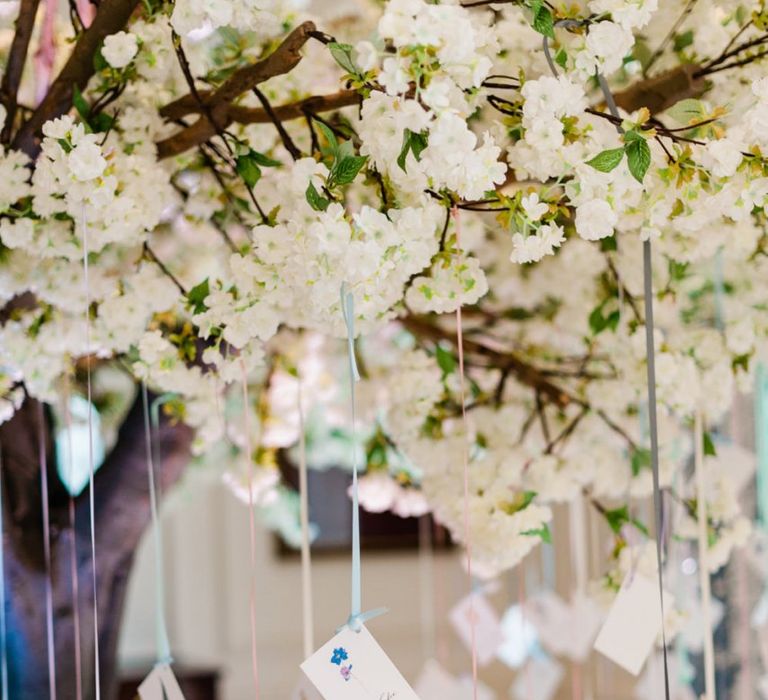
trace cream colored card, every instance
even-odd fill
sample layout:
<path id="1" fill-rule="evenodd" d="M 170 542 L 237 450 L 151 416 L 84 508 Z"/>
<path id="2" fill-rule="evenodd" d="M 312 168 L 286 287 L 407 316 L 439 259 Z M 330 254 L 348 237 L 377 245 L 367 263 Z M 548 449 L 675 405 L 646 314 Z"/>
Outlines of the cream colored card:
<path id="1" fill-rule="evenodd" d="M 346 627 L 300 665 L 302 670 L 325 700 L 418 700 L 418 697 L 367 629 L 363 627 L 358 633 Z"/>
<path id="2" fill-rule="evenodd" d="M 562 682 L 564 671 L 562 666 L 555 660 L 544 656 L 529 659 L 517 675 L 510 691 L 510 697 L 514 700 L 552 700 Z"/>
<path id="3" fill-rule="evenodd" d="M 138 690 L 139 697 L 143 700 L 184 700 L 183 694 L 170 666 L 166 664 L 155 666 L 155 667 L 142 683 Z"/>
<path id="4" fill-rule="evenodd" d="M 474 643 L 477 653 L 477 660 L 479 665 L 484 666 L 492 661 L 504 639 L 500 621 L 495 611 L 482 593 L 472 593 L 461 600 L 450 612 L 450 620 L 457 633 L 469 651 L 473 646 L 473 638 L 472 621 L 474 618 Z"/>
<path id="5" fill-rule="evenodd" d="M 647 659 L 661 630 L 662 620 L 659 590 L 657 583 L 636 572 L 626 578 L 612 606 L 607 619 L 599 633 L 594 648 L 633 675 L 638 675 Z"/>

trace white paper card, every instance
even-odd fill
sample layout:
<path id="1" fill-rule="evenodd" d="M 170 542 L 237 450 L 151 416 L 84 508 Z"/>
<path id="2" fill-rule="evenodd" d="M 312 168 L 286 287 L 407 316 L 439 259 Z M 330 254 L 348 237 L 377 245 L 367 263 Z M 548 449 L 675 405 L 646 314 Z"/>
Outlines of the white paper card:
<path id="1" fill-rule="evenodd" d="M 138 693 L 141 700 L 184 700 L 182 692 L 170 666 L 163 664 L 155 667 L 152 671 L 145 679 L 139 687 Z"/>
<path id="2" fill-rule="evenodd" d="M 425 664 L 415 684 L 415 692 L 421 700 L 463 700 L 463 691 L 457 679 L 444 669 L 442 665 L 434 659 L 430 659 Z"/>
<path id="3" fill-rule="evenodd" d="M 658 586 L 653 581 L 636 572 L 625 579 L 595 643 L 595 649 L 633 675 L 638 675 L 649 655 L 656 639 L 661 630 L 662 620 Z"/>
<path id="4" fill-rule="evenodd" d="M 346 627 L 303 663 L 301 667 L 307 677 L 326 700 L 418 700 L 418 697 L 367 629 L 363 627 L 358 633 Z"/>
<path id="5" fill-rule="evenodd" d="M 564 673 L 563 668 L 556 660 L 546 657 L 537 657 L 529 660 L 518 674 L 510 690 L 510 697 L 514 700 L 552 700 L 561 684 Z"/>
<path id="6" fill-rule="evenodd" d="M 323 700 L 322 697 L 307 678 L 302 674 L 300 679 L 293 691 L 291 695 L 291 700 Z"/>
<path id="7" fill-rule="evenodd" d="M 460 638 L 468 650 L 472 650 L 473 640 L 472 620 L 474 619 L 474 636 L 478 665 L 485 666 L 493 660 L 499 647 L 502 643 L 504 638 L 500 621 L 494 609 L 483 595 L 479 593 L 472 593 L 461 600 L 450 612 L 450 620 Z"/>
<path id="8" fill-rule="evenodd" d="M 568 644 L 567 636 L 564 632 L 568 625 L 564 625 L 564 621 L 569 619 L 570 615 L 569 609 L 565 602 L 553 592 L 547 591 L 536 595 L 529 599 L 524 606 L 526 620 L 531 622 L 536 629 L 541 643 L 548 651 L 555 655 L 565 654 Z"/>

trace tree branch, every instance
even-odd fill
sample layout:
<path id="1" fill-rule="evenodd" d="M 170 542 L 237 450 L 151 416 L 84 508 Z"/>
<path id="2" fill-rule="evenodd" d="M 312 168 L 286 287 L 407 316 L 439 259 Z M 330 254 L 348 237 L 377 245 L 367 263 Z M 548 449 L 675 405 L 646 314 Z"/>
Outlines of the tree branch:
<path id="1" fill-rule="evenodd" d="M 177 119 L 196 111 L 206 111 L 196 122 L 173 136 L 158 142 L 157 146 L 159 159 L 177 155 L 197 145 L 204 143 L 231 124 L 234 118 L 230 115 L 231 103 L 237 98 L 270 78 L 290 72 L 300 61 L 302 57 L 300 50 L 316 30 L 313 22 L 304 22 L 291 32 L 281 44 L 266 58 L 238 70 L 215 91 L 198 92 L 197 96 L 189 94 L 171 103 L 160 110 L 161 115 L 167 118 Z M 265 121 L 271 119 L 265 110 L 259 110 L 265 114 Z"/>
<path id="2" fill-rule="evenodd" d="M 534 389 L 538 395 L 544 396 L 561 409 L 573 403 L 584 405 L 580 400 L 570 394 L 564 389 L 556 385 L 544 376 L 540 370 L 515 354 L 507 352 L 501 352 L 473 340 L 464 335 L 464 347 L 466 351 L 492 358 L 498 365 L 515 375 L 519 382 Z M 410 316 L 399 319 L 401 323 L 418 337 L 430 337 L 435 340 L 444 340 L 455 341 L 453 334 L 443 330 L 438 326 L 431 323 L 423 317 Z"/>
<path id="3" fill-rule="evenodd" d="M 4 144 L 9 143 L 18 105 L 17 100 L 17 95 L 27 57 L 29 45 L 39 5 L 39 0 L 22 0 L 15 25 L 16 29 L 9 52 L 5 72 L 0 90 L 2 94 L 2 101 L 6 108 L 7 112 L 6 120 L 0 135 L 0 141 Z"/>
<path id="4" fill-rule="evenodd" d="M 95 72 L 94 55 L 106 36 L 113 34 L 123 29 L 140 0 L 102 0 L 92 24 L 82 32 L 68 60 L 51 86 L 43 100 L 27 121 L 20 128 L 13 141 L 13 147 L 25 152 L 33 159 L 39 151 L 39 139 L 44 123 L 63 115 L 71 109 L 74 85 L 83 90 Z"/>

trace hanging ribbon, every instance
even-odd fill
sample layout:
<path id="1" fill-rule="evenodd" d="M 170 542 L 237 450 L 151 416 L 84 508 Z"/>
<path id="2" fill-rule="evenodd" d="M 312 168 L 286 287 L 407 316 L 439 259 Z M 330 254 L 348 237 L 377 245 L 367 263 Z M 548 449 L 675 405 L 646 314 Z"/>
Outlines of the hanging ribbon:
<path id="1" fill-rule="evenodd" d="M 95 524 L 94 466 L 92 400 L 91 361 L 91 333 L 90 310 L 91 300 L 89 280 L 88 247 L 88 228 L 85 204 L 83 203 L 81 215 L 81 223 L 83 254 L 85 309 L 86 379 L 88 410 L 87 418 L 88 436 L 89 482 L 89 506 L 92 571 L 93 601 L 94 666 L 95 696 L 96 700 L 101 699 L 100 678 L 99 632 L 97 590 Z"/>
<path id="2" fill-rule="evenodd" d="M 462 422 L 463 443 L 462 447 L 463 473 L 464 523 L 464 533 L 467 575 L 469 580 L 471 590 L 473 591 L 471 534 L 469 500 L 469 477 L 468 428 L 466 409 L 465 375 L 464 368 L 463 337 L 462 308 L 460 302 L 456 310 L 456 325 L 457 347 L 459 366 L 459 382 Z M 470 620 L 473 699 L 477 700 L 478 694 L 478 668 L 476 630 L 476 623 L 472 598 L 470 601 Z M 461 255 L 460 226 L 458 207 L 454 206 L 451 212 L 456 224 L 456 245 L 458 254 Z"/>
<path id="3" fill-rule="evenodd" d="M 4 700 L 9 700 L 8 674 L 6 609 L 5 592 L 4 557 L 4 525 L 3 502 L 3 464 L 2 445 L 0 445 L 0 697 Z"/>
<path id="4" fill-rule="evenodd" d="M 705 693 L 706 700 L 715 700 L 715 676 L 714 653 L 711 618 L 711 595 L 708 556 L 708 521 L 706 501 L 706 489 L 704 473 L 703 434 L 703 419 L 700 411 L 696 411 L 694 422 L 694 434 L 695 448 L 694 453 L 697 500 L 698 539 L 699 557 L 699 573 L 702 598 L 703 635 L 704 641 Z"/>
<path id="5" fill-rule="evenodd" d="M 46 633 L 47 639 L 47 652 L 49 691 L 50 700 L 56 700 L 56 666 L 55 655 L 53 599 L 50 539 L 50 523 L 46 437 L 44 411 L 42 402 L 37 401 L 39 464 L 40 470 L 43 532 L 43 544 L 45 575 Z"/>
<path id="6" fill-rule="evenodd" d="M 664 511 L 663 496 L 660 487 L 655 363 L 654 320 L 653 308 L 652 253 L 650 240 L 644 240 L 643 245 L 643 272 L 647 373 L 648 411 L 651 451 L 653 494 L 658 583 L 662 623 L 663 658 L 665 699 L 670 700 L 668 651 L 664 624 L 665 614 L 664 608 L 663 565 Z M 614 117 L 620 118 L 616 103 L 604 77 L 598 73 L 598 80 L 609 110 Z M 619 133 L 624 133 L 620 125 L 616 127 Z"/>
<path id="7" fill-rule="evenodd" d="M 151 424 L 147 385 L 144 381 L 141 386 L 145 434 L 146 458 L 147 459 L 152 533 L 154 547 L 155 581 L 155 624 L 157 665 L 170 665 L 172 661 L 170 646 L 167 630 L 165 607 L 165 588 L 163 570 L 162 534 L 158 513 L 158 501 L 156 485 L 155 462 L 156 456 L 153 446 L 153 433 L 154 437 L 154 445 L 157 446 L 159 425 L 159 406 L 174 395 L 164 395 L 152 402 Z M 157 465 L 161 464 L 158 458 Z"/>
<path id="8" fill-rule="evenodd" d="M 338 629 L 346 627 L 358 633 L 364 623 L 387 612 L 386 608 L 379 608 L 362 613 L 361 602 L 361 569 L 358 470 L 356 420 L 356 403 L 355 386 L 360 377 L 355 356 L 354 343 L 355 334 L 354 325 L 355 312 L 353 294 L 348 291 L 346 282 L 341 284 L 340 297 L 340 304 L 347 332 L 348 360 L 350 382 L 352 447 L 353 467 L 352 490 L 352 561 L 351 584 L 351 609 L 347 622 Z"/>
<path id="9" fill-rule="evenodd" d="M 243 407 L 244 425 L 246 448 L 246 458 L 248 473 L 249 511 L 250 564 L 249 581 L 249 597 L 252 675 L 256 700 L 260 698 L 259 668 L 257 646 L 256 621 L 256 597 L 255 592 L 256 570 L 256 537 L 253 468 L 253 449 L 250 428 L 250 403 L 248 395 L 248 383 L 247 372 L 244 360 L 241 358 L 240 363 L 242 375 Z"/>
<path id="10" fill-rule="evenodd" d="M 302 585 L 303 633 L 303 644 L 304 658 L 309 658 L 314 650 L 314 625 L 313 594 L 311 564 L 311 554 L 309 522 L 308 475 L 307 470 L 305 429 L 302 399 L 302 388 L 300 371 L 297 367 L 297 406 L 299 421 L 299 487 L 300 509 Z"/>
<path id="11" fill-rule="evenodd" d="M 77 563 L 77 541 L 75 501 L 74 497 L 70 492 L 68 506 L 68 515 L 72 536 L 72 544 L 70 550 L 70 573 L 72 589 L 73 626 L 74 640 L 75 672 L 76 694 L 77 700 L 82 700 L 82 671 L 81 660 L 82 656 L 80 622 L 79 583 Z M 63 407 L 65 432 L 67 439 L 67 471 L 69 483 L 73 483 L 72 477 L 74 467 L 73 456 L 69 382 L 67 378 L 65 385 Z"/>
<path id="12" fill-rule="evenodd" d="M 759 522 L 764 530 L 768 530 L 768 373 L 764 364 L 760 363 L 757 369 L 755 396 L 755 431 L 757 458 L 757 514 Z"/>

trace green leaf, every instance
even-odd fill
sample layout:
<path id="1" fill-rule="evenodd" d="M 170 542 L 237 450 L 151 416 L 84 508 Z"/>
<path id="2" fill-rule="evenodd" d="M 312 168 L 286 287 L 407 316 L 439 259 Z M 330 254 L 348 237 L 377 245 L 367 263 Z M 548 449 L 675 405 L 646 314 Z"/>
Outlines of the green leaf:
<path id="1" fill-rule="evenodd" d="M 282 165 L 282 163 L 263 154 L 253 150 L 251 150 L 249 155 L 259 166 L 268 167 L 278 167 Z"/>
<path id="2" fill-rule="evenodd" d="M 78 86 L 75 84 L 73 87 L 73 105 L 81 118 L 86 124 L 89 124 L 89 117 L 91 109 L 90 106 L 83 96 Z"/>
<path id="3" fill-rule="evenodd" d="M 711 456 L 717 456 L 717 452 L 713 441 L 710 433 L 705 431 L 703 434 L 703 449 L 704 455 Z"/>
<path id="4" fill-rule="evenodd" d="M 521 534 L 527 536 L 539 536 L 543 542 L 550 544 L 552 543 L 552 537 L 551 532 L 548 525 L 545 522 L 540 528 L 521 531 L 520 535 Z"/>
<path id="5" fill-rule="evenodd" d="M 628 508 L 626 505 L 612 510 L 607 510 L 604 515 L 610 527 L 615 534 L 620 534 L 622 527 L 630 520 Z"/>
<path id="6" fill-rule="evenodd" d="M 321 145 L 321 151 L 324 155 L 327 154 L 335 157 L 338 152 L 339 148 L 335 134 L 327 125 L 315 119 L 315 124 L 323 135 L 328 145 L 327 149 L 323 149 Z"/>
<path id="7" fill-rule="evenodd" d="M 248 153 L 237 157 L 236 162 L 236 171 L 250 189 L 258 182 L 261 177 L 261 170 L 252 155 L 255 151 L 249 151 Z"/>
<path id="8" fill-rule="evenodd" d="M 625 152 L 625 147 L 605 150 L 599 153 L 593 158 L 585 163 L 598 171 L 607 173 L 616 168 L 622 160 Z"/>
<path id="9" fill-rule="evenodd" d="M 326 211 L 331 201 L 322 196 L 317 190 L 312 182 L 310 182 L 306 191 L 306 200 L 315 211 Z"/>
<path id="10" fill-rule="evenodd" d="M 632 475 L 636 477 L 640 474 L 643 469 L 651 468 L 652 464 L 652 456 L 651 452 L 648 448 L 638 447 L 633 452 L 631 456 L 631 467 Z"/>
<path id="11" fill-rule="evenodd" d="M 402 170 L 406 173 L 406 160 L 409 151 L 412 151 L 417 162 L 420 161 L 420 157 L 422 153 L 428 146 L 428 138 L 426 132 L 414 132 L 407 128 L 403 131 L 403 144 L 399 155 L 397 159 L 397 163 Z"/>
<path id="12" fill-rule="evenodd" d="M 676 122 L 683 125 L 687 125 L 694 121 L 703 119 L 706 113 L 704 105 L 700 100 L 689 98 L 679 101 L 666 110 L 666 114 Z"/>
<path id="13" fill-rule="evenodd" d="M 534 29 L 541 34 L 551 39 L 555 39 L 554 28 L 554 19 L 550 10 L 542 5 L 537 11 L 534 16 L 532 25 Z"/>
<path id="14" fill-rule="evenodd" d="M 448 375 L 454 372 L 457 366 L 457 361 L 453 354 L 446 350 L 441 346 L 437 344 L 436 351 L 436 359 L 439 366 L 442 371 L 444 376 Z"/>
<path id="15" fill-rule="evenodd" d="M 335 61 L 347 72 L 358 76 L 361 72 L 352 59 L 352 54 L 353 48 L 351 45 L 334 42 L 330 42 L 328 47 Z"/>
<path id="16" fill-rule="evenodd" d="M 187 293 L 187 301 L 194 314 L 202 313 L 208 309 L 204 302 L 210 291 L 208 277 L 205 280 L 194 287 Z"/>
<path id="17" fill-rule="evenodd" d="M 647 142 L 643 137 L 630 140 L 626 147 L 627 157 L 629 170 L 638 182 L 642 183 L 645 175 L 651 163 L 651 152 Z"/>
<path id="18" fill-rule="evenodd" d="M 673 46 L 675 51 L 678 52 L 692 45 L 694 37 L 693 30 L 689 30 L 683 33 L 675 35 L 674 42 Z"/>
<path id="19" fill-rule="evenodd" d="M 561 47 L 556 53 L 554 59 L 556 64 L 559 65 L 562 69 L 566 68 L 568 57 L 567 52 Z"/>
<path id="20" fill-rule="evenodd" d="M 367 156 L 347 156 L 335 162 L 331 170 L 328 181 L 328 186 L 343 185 L 351 183 L 365 164 L 367 160 Z"/>

